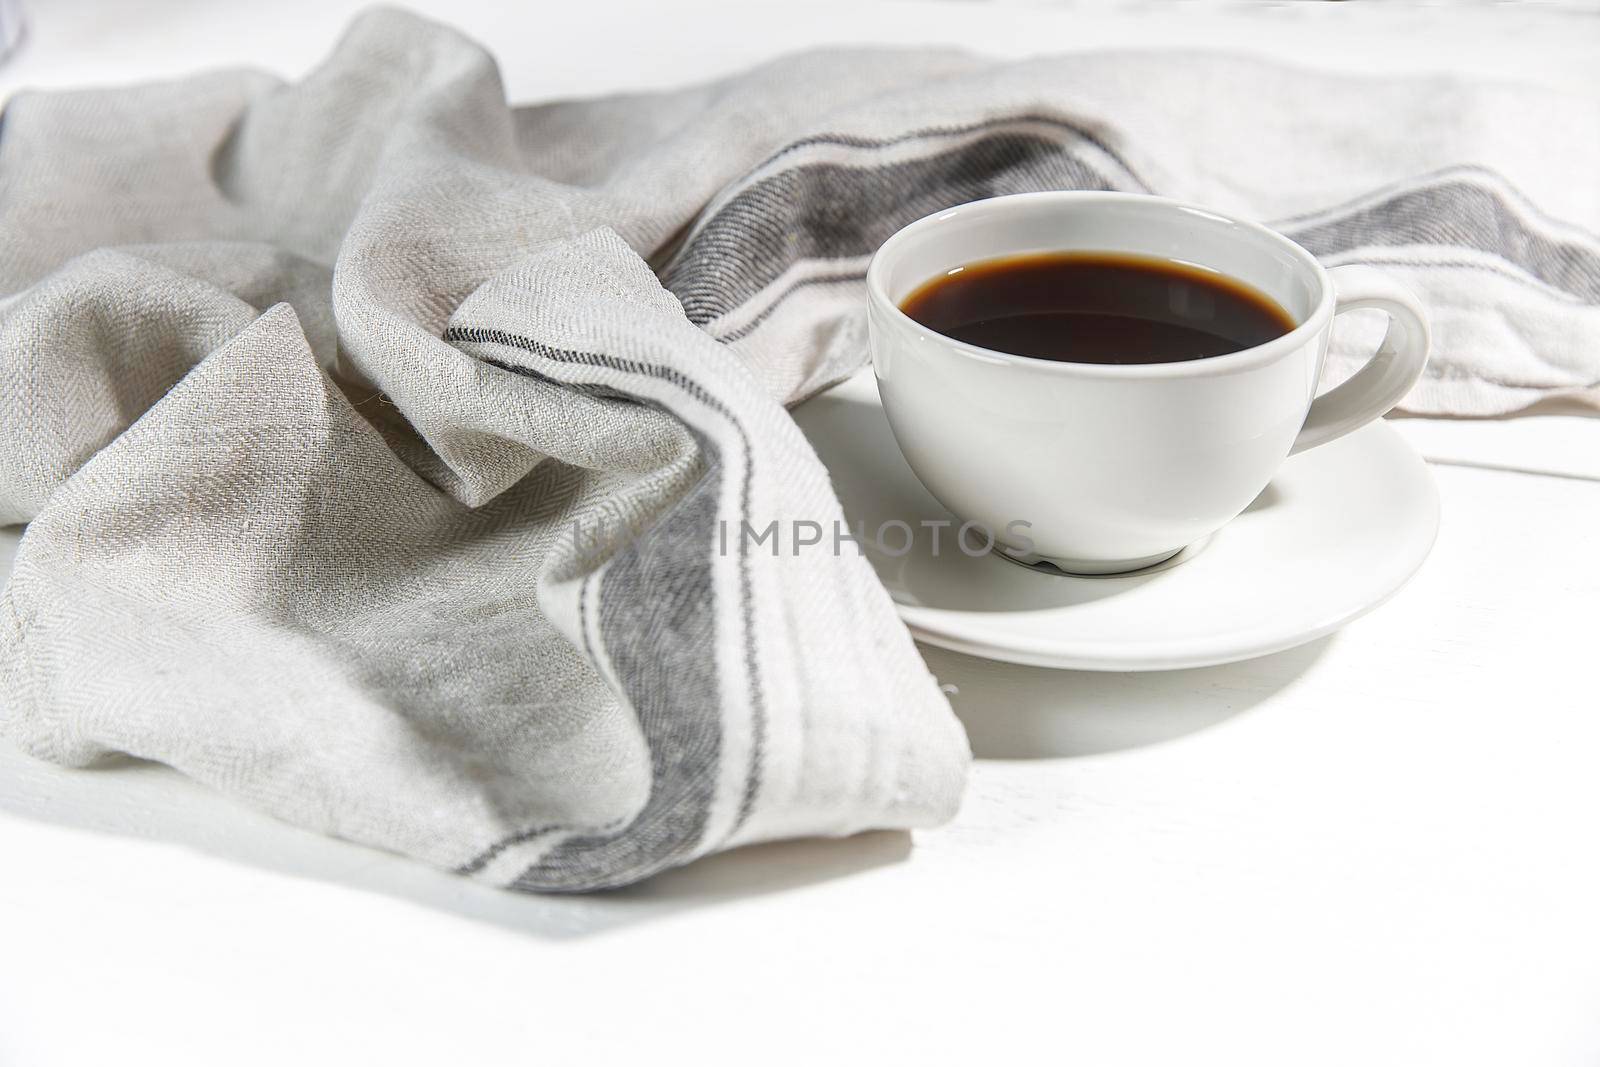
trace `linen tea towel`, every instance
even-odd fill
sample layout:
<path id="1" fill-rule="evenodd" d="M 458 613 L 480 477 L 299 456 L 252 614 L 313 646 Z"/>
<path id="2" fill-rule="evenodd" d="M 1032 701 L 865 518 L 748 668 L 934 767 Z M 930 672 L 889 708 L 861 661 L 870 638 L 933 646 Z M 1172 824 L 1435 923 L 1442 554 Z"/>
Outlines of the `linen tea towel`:
<path id="1" fill-rule="evenodd" d="M 1379 259 L 1424 293 L 1438 323 L 1436 371 L 1407 402 L 1415 410 L 1497 414 L 1554 394 L 1593 399 L 1600 376 L 1594 195 L 1572 179 L 1598 163 L 1594 101 L 1441 80 L 1361 81 L 1212 57 L 1091 56 L 1003 65 L 955 53 L 814 52 L 681 92 L 507 108 L 493 62 L 477 45 L 413 16 L 383 10 L 360 18 L 328 62 L 298 85 L 240 71 L 127 90 L 19 95 L 6 106 L 0 144 L 0 521 L 30 524 L 0 611 L 0 729 L 39 757 L 83 765 L 117 751 L 162 761 L 291 821 L 522 890 L 617 886 L 723 847 L 775 837 L 935 824 L 955 811 L 968 755 L 962 733 L 863 559 L 830 544 L 799 551 L 792 524 L 841 520 L 824 471 L 782 408 L 857 369 L 865 356 L 859 279 L 873 247 L 900 225 L 940 207 L 998 193 L 1070 186 L 1163 192 L 1278 223 L 1328 261 Z M 780 536 L 752 544 L 744 525 Z"/>

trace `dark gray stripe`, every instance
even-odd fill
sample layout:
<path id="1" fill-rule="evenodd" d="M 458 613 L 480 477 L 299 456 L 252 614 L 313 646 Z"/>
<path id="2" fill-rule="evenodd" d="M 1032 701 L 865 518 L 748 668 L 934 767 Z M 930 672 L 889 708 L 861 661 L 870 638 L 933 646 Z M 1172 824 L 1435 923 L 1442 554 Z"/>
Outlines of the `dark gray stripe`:
<path id="1" fill-rule="evenodd" d="M 720 709 L 714 663 L 710 571 L 722 462 L 716 444 L 697 432 L 708 462 L 707 474 L 665 517 L 611 561 L 608 570 L 635 587 L 644 611 L 654 601 L 675 607 L 668 629 L 698 635 L 696 643 L 683 643 L 666 636 L 674 651 L 649 663 L 628 659 L 639 650 L 663 648 L 662 630 L 653 627 L 624 638 L 616 628 L 661 620 L 629 617 L 631 593 L 613 610 L 610 597 L 601 596 L 601 629 L 619 635 L 606 643 L 651 749 L 653 784 L 646 810 L 626 830 L 569 839 L 518 878 L 514 888 L 577 890 L 624 884 L 669 866 L 696 846 L 703 831 L 716 781 L 715 760 L 720 749 Z M 695 382 L 673 368 L 559 348 L 494 329 L 452 326 L 445 331 L 445 341 L 511 346 L 552 361 L 599 367 L 667 381 L 726 419 L 738 435 L 744 458 L 739 519 L 749 516 L 753 465 L 752 443 L 739 418 Z M 760 789 L 765 752 L 766 708 L 758 671 L 748 547 L 740 537 L 738 549 L 741 624 L 752 720 L 751 761 L 733 833 L 746 822 Z M 632 396 L 611 387 L 556 379 L 523 365 L 482 358 L 492 366 L 569 388 L 659 406 L 654 400 Z M 565 828 L 542 825 L 495 844 L 462 868 L 465 873 L 480 869 L 511 844 Z M 674 667 L 684 671 L 689 660 L 707 674 L 663 684 L 653 671 Z M 674 593 L 651 585 L 661 576 L 670 576 Z M 703 603 L 684 591 L 693 586 L 705 591 Z M 700 520 L 698 548 L 688 540 Z M 698 607 L 704 619 L 681 613 Z M 705 568 L 685 579 L 684 568 Z M 687 734 L 700 736 L 696 744 L 685 744 Z M 624 557 L 637 556 L 636 569 Z"/>
<path id="2" fill-rule="evenodd" d="M 1011 193 L 1051 189 L 1115 189 L 1115 182 L 1073 154 L 1086 143 L 1080 135 L 1064 142 L 1028 133 L 1002 130 L 933 156 L 870 168 L 808 163 L 758 180 L 732 198 L 701 226 L 662 272 L 663 284 L 680 299 L 691 321 L 702 326 L 750 300 L 797 261 L 866 256 L 900 227 L 945 207 Z"/>
<path id="3" fill-rule="evenodd" d="M 1495 255 L 1549 286 L 1591 304 L 1600 303 L 1600 253 L 1577 241 L 1537 232 L 1496 190 L 1467 180 L 1445 179 L 1433 184 L 1406 189 L 1375 203 L 1351 208 L 1346 214 L 1310 224 L 1278 223 L 1280 229 L 1316 256 L 1329 256 L 1360 248 L 1424 245 L 1475 249 Z"/>
<path id="4" fill-rule="evenodd" d="M 1144 192 L 1150 190 L 1118 155 L 1088 129 L 1050 116 L 1024 115 L 965 126 L 924 128 L 884 140 L 823 134 L 786 145 L 763 163 L 763 167 L 805 146 L 823 143 L 875 149 L 923 138 L 964 135 L 995 128 L 995 136 L 932 157 L 874 168 L 804 165 L 758 181 L 718 209 L 661 271 L 663 281 L 679 298 L 692 321 L 702 325 L 735 310 L 799 260 L 866 256 L 901 225 L 944 207 L 982 197 L 1042 188 L 1113 188 L 1114 183 L 1071 155 L 1067 146 L 1009 129 L 1023 122 L 1052 123 L 1108 154 Z M 1505 260 L 1509 277 L 1530 278 L 1583 303 L 1600 303 L 1600 253 L 1586 243 L 1538 232 L 1497 191 L 1457 176 L 1465 169 L 1506 180 L 1483 167 L 1455 168 L 1421 185 L 1395 189 L 1384 199 L 1329 218 L 1327 212 L 1280 221 L 1276 226 L 1320 257 L 1373 246 L 1427 245 L 1477 249 Z M 843 272 L 796 282 L 740 327 L 718 337 L 733 342 L 753 333 L 795 291 L 810 286 L 858 281 L 860 272 Z M 1062 173 L 1047 174 L 1053 162 Z"/>
<path id="5" fill-rule="evenodd" d="M 1123 156 L 1112 148 L 1092 127 L 1055 115 L 1036 113 L 1024 113 L 997 117 L 967 124 L 930 126 L 883 138 L 843 134 L 819 134 L 798 139 L 785 145 L 752 169 L 751 173 L 761 170 L 787 155 L 807 147 L 823 145 L 871 149 L 891 147 L 921 139 L 938 138 L 949 139 L 989 130 L 997 130 L 1025 125 L 1043 125 L 1055 127 L 1098 149 L 1124 171 L 1130 182 L 1141 191 L 1152 192 L 1151 187 L 1136 173 Z"/>
<path id="6" fill-rule="evenodd" d="M 625 884 L 686 860 L 703 838 L 716 787 L 721 753 L 721 702 L 714 658 L 715 634 L 711 565 L 722 469 L 719 453 L 711 450 L 705 475 L 665 516 L 611 557 L 601 581 L 598 613 L 602 641 L 616 675 L 630 701 L 648 745 L 652 780 L 650 796 L 640 814 L 621 832 L 574 835 L 553 848 L 512 882 L 512 888 L 582 890 Z"/>

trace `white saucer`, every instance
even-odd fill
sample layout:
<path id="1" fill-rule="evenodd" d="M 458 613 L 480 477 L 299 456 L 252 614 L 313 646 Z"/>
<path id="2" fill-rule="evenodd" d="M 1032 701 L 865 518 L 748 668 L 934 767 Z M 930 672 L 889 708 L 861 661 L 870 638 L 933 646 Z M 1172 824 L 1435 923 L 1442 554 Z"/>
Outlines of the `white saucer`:
<path id="1" fill-rule="evenodd" d="M 1161 670 L 1221 664 L 1281 651 L 1330 633 L 1391 597 L 1420 566 L 1435 540 L 1439 515 L 1438 495 L 1426 466 L 1394 429 L 1381 421 L 1288 460 L 1252 507 L 1207 541 L 1150 570 L 1114 577 L 1076 577 L 1036 571 L 992 554 L 968 555 L 949 543 L 954 529 L 944 530 L 938 554 L 933 551 L 931 530 L 920 525 L 952 518 L 918 481 L 901 456 L 880 406 L 875 381 L 869 370 L 797 407 L 794 416 L 828 468 L 849 521 L 865 523 L 864 549 L 913 635 L 920 641 L 985 658 L 1038 666 L 1107 671 Z M 916 534 L 903 556 L 904 533 L 891 528 L 879 542 L 873 532 L 894 519 L 909 525 Z"/>

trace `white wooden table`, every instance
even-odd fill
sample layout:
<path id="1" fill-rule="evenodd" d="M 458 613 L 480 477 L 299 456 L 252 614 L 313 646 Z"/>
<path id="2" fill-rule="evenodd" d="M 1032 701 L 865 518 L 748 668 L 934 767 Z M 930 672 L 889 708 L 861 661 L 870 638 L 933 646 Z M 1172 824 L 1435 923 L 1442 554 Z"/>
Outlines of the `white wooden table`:
<path id="1" fill-rule="evenodd" d="M 770 1062 L 1057 1061 L 1081 1064 L 1600 1064 L 1600 625 L 1600 420 L 1556 414 L 1499 422 L 1401 420 L 1398 427 L 1433 464 L 1445 511 L 1435 555 L 1397 599 L 1333 637 L 1262 661 L 1202 670 L 1117 677 L 1000 666 L 926 649 L 980 755 L 959 819 L 938 831 L 764 846 L 712 859 L 622 893 L 576 898 L 514 896 L 278 824 L 154 765 L 65 772 L 0 746 L 0 1064 L 569 1061 L 671 1055 Z M 1577 79 L 1600 34 L 1594 22 L 1558 12 L 1507 26 L 1487 8 L 1437 15 L 1315 7 L 1113 12 L 930 3 L 787 7 L 593 2 L 509 11 L 483 0 L 422 3 L 496 49 L 514 99 L 663 85 L 720 73 L 793 47 L 830 41 L 955 42 L 1008 54 L 1136 44 L 1232 47 L 1357 69 L 1493 69 L 1505 76 Z M 35 2 L 29 47 L 0 74 L 0 95 L 23 84 L 64 85 L 174 75 L 200 64 L 256 63 L 295 76 L 313 65 L 355 5 L 345 0 L 282 0 L 270 6 Z M 13 531 L 0 533 L 0 564 L 15 550 Z"/>

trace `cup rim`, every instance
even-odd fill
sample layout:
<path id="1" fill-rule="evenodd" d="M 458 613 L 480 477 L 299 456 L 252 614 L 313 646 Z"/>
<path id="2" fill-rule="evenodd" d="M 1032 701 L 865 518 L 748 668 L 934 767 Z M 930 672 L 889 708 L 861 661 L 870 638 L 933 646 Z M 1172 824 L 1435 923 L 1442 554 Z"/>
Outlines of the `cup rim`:
<path id="1" fill-rule="evenodd" d="M 1336 295 L 1324 267 L 1302 246 L 1266 226 L 1190 202 L 1149 194 L 1086 190 L 1049 190 L 1005 195 L 968 202 L 934 212 L 900 228 L 880 245 L 869 263 L 866 275 L 868 299 L 899 325 L 928 333 L 938 339 L 947 349 L 981 362 L 1025 367 L 1035 372 L 1062 376 L 1134 380 L 1203 377 L 1251 369 L 1274 362 L 1308 343 L 1330 320 Z M 1231 353 L 1196 360 L 1138 364 L 1102 364 L 1047 360 L 977 346 L 942 334 L 912 319 L 887 295 L 883 277 L 897 246 L 957 214 L 978 210 L 1003 211 L 1049 201 L 1079 204 L 1106 203 L 1131 203 L 1158 211 L 1181 211 L 1198 213 L 1237 227 L 1288 252 L 1312 273 L 1321 288 L 1316 306 L 1304 321 L 1288 332 L 1269 341 Z"/>

